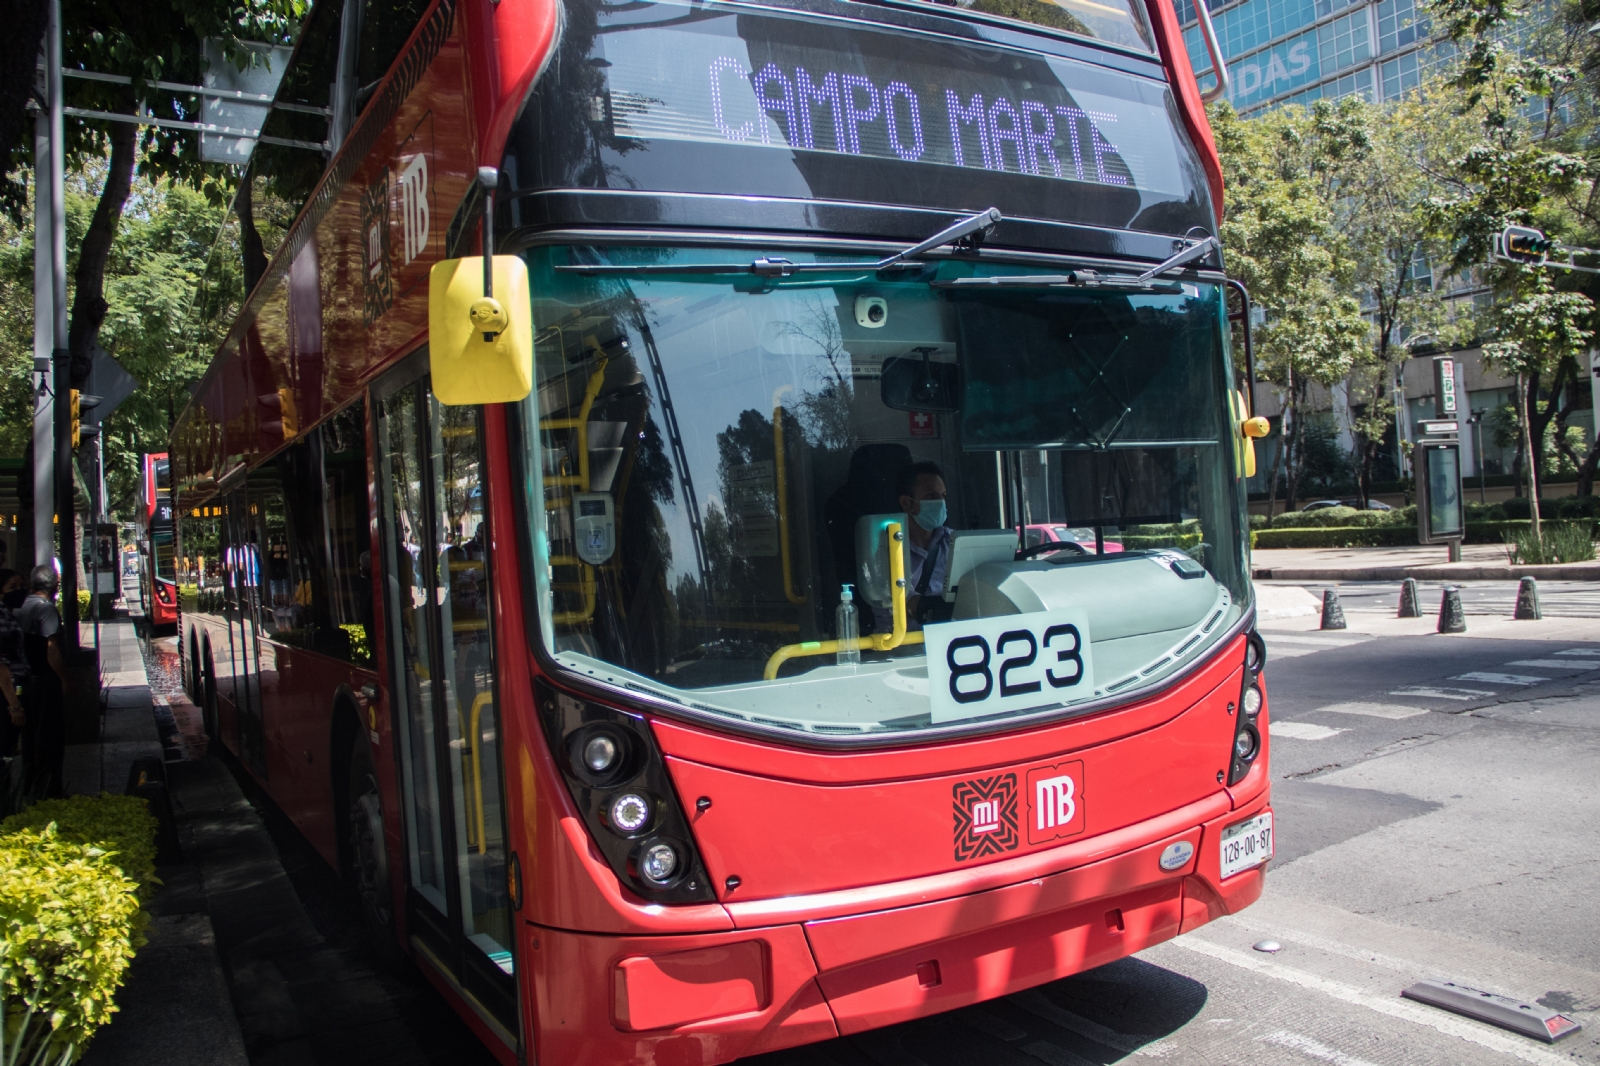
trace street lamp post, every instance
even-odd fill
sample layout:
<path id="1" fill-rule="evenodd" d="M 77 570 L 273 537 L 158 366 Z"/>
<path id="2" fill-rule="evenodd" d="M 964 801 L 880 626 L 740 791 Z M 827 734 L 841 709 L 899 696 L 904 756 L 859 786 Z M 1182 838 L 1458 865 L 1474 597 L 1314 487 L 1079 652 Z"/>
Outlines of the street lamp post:
<path id="1" fill-rule="evenodd" d="M 1485 473 L 1483 462 L 1482 431 L 1482 423 L 1485 412 L 1484 408 L 1472 412 L 1466 422 L 1473 427 L 1477 461 L 1476 468 L 1479 481 L 1480 493 L 1480 504 L 1486 504 Z"/>

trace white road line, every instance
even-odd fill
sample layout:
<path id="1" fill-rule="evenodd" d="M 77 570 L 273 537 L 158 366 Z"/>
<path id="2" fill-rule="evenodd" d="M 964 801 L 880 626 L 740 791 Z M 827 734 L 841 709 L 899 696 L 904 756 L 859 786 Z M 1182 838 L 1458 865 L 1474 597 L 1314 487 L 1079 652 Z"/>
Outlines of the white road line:
<path id="1" fill-rule="evenodd" d="M 1575 648 L 1555 652 L 1554 654 L 1561 656 L 1588 657 L 1600 657 L 1600 649 L 1590 648 Z"/>
<path id="2" fill-rule="evenodd" d="M 1423 686 L 1406 686 L 1388 693 L 1389 695 L 1438 698 L 1467 701 L 1495 696 L 1495 692 L 1480 690 Z"/>
<path id="3" fill-rule="evenodd" d="M 1096 1066 L 1092 1062 L 1056 1045 L 1041 1041 L 1020 1047 L 1021 1051 L 1051 1066 Z"/>
<path id="4" fill-rule="evenodd" d="M 1036 989 L 1008 996 L 1007 1001 L 1024 1011 L 1061 1028 L 1125 1053 L 1140 1053 L 1149 1042 L 1115 1031 L 1058 1006 Z"/>
<path id="5" fill-rule="evenodd" d="M 1274 645 L 1269 645 L 1268 656 L 1269 660 L 1283 660 L 1311 654 L 1329 649 L 1321 647 L 1285 647 Z"/>
<path id="6" fill-rule="evenodd" d="M 1590 664 L 1568 660 L 1537 659 L 1513 661 L 1502 665 L 1509 667 L 1542 668 L 1570 671 L 1589 671 L 1600 669 L 1600 663 Z"/>
<path id="7" fill-rule="evenodd" d="M 1318 713 L 1328 713 L 1358 715 L 1397 720 L 1423 715 L 1430 712 L 1425 708 L 1399 705 L 1362 702 L 1346 702 L 1318 708 Z"/>
<path id="8" fill-rule="evenodd" d="M 1345 1003 L 1366 1008 L 1391 1017 L 1429 1027 L 1443 1034 L 1460 1038 L 1486 1048 L 1511 1055 L 1538 1066 L 1571 1066 L 1571 1060 L 1524 1044 L 1486 1028 L 1442 1012 L 1431 1011 L 1417 1004 L 1395 997 L 1374 995 L 1358 988 L 1251 956 L 1189 935 L 1170 941 L 1175 946 L 1187 949 L 1228 964 L 1324 994 Z"/>
<path id="9" fill-rule="evenodd" d="M 1339 1051 L 1301 1034 L 1280 1030 L 1257 1039 L 1299 1051 L 1313 1058 L 1332 1063 L 1336 1066 L 1377 1066 L 1368 1060 L 1358 1058 Z"/>
<path id="10" fill-rule="evenodd" d="M 1269 734 L 1274 738 L 1285 738 L 1303 740 L 1318 740 L 1328 738 L 1348 730 L 1331 728 L 1308 723 L 1291 721 L 1285 722 L 1274 721 L 1269 724 Z"/>
<path id="11" fill-rule="evenodd" d="M 1478 671 L 1452 677 L 1448 680 L 1467 681 L 1505 685 L 1522 686 L 1538 684 L 1553 680 L 1549 677 Z"/>

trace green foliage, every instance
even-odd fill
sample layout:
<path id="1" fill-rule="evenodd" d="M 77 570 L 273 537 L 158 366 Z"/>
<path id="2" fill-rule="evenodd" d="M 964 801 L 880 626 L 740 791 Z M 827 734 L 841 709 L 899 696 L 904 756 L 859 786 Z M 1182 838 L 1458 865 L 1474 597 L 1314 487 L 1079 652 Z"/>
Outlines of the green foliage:
<path id="1" fill-rule="evenodd" d="M 134 954 L 135 918 L 140 913 L 136 882 L 125 875 L 109 852 L 97 845 L 65 841 L 53 825 L 0 835 L 0 1027 L 0 1060 L 30 1066 L 54 1066 L 77 1061 L 95 1030 L 110 1020 L 115 993 Z"/>
<path id="2" fill-rule="evenodd" d="M 1508 559 L 1512 565 L 1525 564 L 1574 563 L 1594 560 L 1596 556 L 1593 540 L 1594 524 L 1589 521 L 1550 523 L 1537 535 L 1530 527 L 1522 526 L 1507 531 L 1505 538 Z"/>
<path id="3" fill-rule="evenodd" d="M 1251 533 L 1252 548 L 1270 549 L 1285 548 L 1310 549 L 1314 548 L 1397 547 L 1418 545 L 1414 515 L 1410 523 L 1353 527 L 1320 527 L 1274 528 Z M 1515 536 L 1517 530 L 1527 530 L 1528 520 L 1467 522 L 1465 542 L 1471 544 L 1500 544 Z"/>
<path id="4" fill-rule="evenodd" d="M 53 824 L 58 838 L 69 843 L 92 844 L 104 851 L 126 875 L 138 885 L 141 898 L 148 899 L 159 882 L 155 872 L 157 822 L 142 797 L 102 794 L 39 801 L 24 811 L 0 821 L 0 835 L 42 829 Z"/>
<path id="5" fill-rule="evenodd" d="M 1197 533 L 1175 533 L 1148 535 L 1136 535 L 1124 534 L 1120 540 L 1125 550 L 1164 548 L 1173 548 L 1186 551 L 1196 547 L 1202 543 L 1202 534 Z"/>

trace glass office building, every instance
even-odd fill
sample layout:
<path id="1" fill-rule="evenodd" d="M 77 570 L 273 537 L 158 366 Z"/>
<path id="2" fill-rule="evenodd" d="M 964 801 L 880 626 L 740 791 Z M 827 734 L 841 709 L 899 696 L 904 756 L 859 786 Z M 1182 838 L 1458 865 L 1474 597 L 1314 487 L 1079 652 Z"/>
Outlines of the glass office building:
<path id="1" fill-rule="evenodd" d="M 1429 42 L 1430 26 L 1420 0 L 1215 0 L 1208 4 L 1232 80 L 1229 99 L 1242 114 L 1284 103 L 1304 103 L 1358 93 L 1373 101 L 1395 98 L 1416 85 L 1433 65 L 1450 54 L 1450 43 Z M 1186 44 L 1203 90 L 1216 84 L 1195 14 L 1194 0 L 1172 0 L 1184 27 Z"/>

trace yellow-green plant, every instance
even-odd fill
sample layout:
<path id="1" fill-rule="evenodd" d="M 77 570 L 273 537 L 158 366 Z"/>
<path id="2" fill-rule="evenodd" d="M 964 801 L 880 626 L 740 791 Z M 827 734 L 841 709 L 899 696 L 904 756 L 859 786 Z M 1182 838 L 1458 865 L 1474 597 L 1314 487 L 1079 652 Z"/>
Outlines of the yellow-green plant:
<path id="1" fill-rule="evenodd" d="M 57 837 L 64 842 L 97 846 L 138 886 L 141 900 L 147 900 L 159 882 L 155 872 L 157 822 L 143 799 L 135 796 L 103 794 L 99 796 L 83 795 L 37 802 L 26 810 L 0 821 L 0 836 L 22 830 L 40 830 L 54 823 Z M 11 1065 L 0 1057 L 0 1066 Z"/>
<path id="2" fill-rule="evenodd" d="M 25 829 L 0 836 L 0 1062 L 8 1066 L 62 1066 L 79 1060 L 92 1034 L 109 1020 L 114 1010 L 113 997 L 133 956 L 135 919 L 140 912 L 137 883 L 125 875 L 105 848 L 62 840 L 53 824 L 40 829 Z"/>

